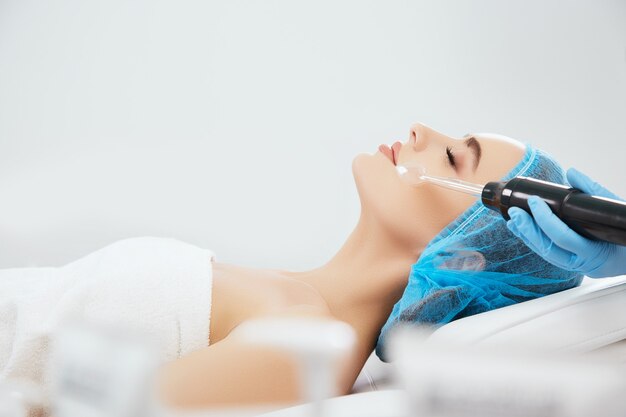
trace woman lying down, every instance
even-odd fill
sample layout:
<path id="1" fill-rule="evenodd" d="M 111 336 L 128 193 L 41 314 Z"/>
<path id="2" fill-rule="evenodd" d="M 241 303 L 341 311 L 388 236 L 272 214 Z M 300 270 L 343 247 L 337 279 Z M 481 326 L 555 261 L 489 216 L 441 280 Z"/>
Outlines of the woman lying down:
<path id="1" fill-rule="evenodd" d="M 50 338 L 63 321 L 78 315 L 87 320 L 125 324 L 161 338 L 163 364 L 159 376 L 159 391 L 165 404 L 183 407 L 198 407 L 252 403 L 292 403 L 300 400 L 295 365 L 286 354 L 243 343 L 230 333 L 245 320 L 263 317 L 319 317 L 340 320 L 352 326 L 357 336 L 356 347 L 338 371 L 339 392 L 348 394 L 364 363 L 373 350 L 384 360 L 387 331 L 402 322 L 443 324 L 453 320 L 564 290 L 578 285 L 583 277 L 546 263 L 509 232 L 501 216 L 483 207 L 475 198 L 429 185 L 413 188 L 399 179 L 394 165 L 411 161 L 420 163 L 431 175 L 455 177 L 478 184 L 522 175 L 565 184 L 563 169 L 544 152 L 495 134 L 477 134 L 458 139 L 441 134 L 420 123 L 411 128 L 408 140 L 380 146 L 377 153 L 356 155 L 352 168 L 362 208 L 358 223 L 341 248 L 326 264 L 306 272 L 246 268 L 217 262 L 212 252 L 169 238 L 138 238 L 119 241 L 60 268 L 29 268 L 0 270 L 0 366 L 2 378 L 22 376 L 45 384 L 43 373 Z"/>

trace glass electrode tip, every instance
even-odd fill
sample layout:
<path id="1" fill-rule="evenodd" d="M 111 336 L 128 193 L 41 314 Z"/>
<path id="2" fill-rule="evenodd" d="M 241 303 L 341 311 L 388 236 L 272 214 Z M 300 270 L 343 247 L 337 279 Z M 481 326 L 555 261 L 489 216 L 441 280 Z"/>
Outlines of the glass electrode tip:
<path id="1" fill-rule="evenodd" d="M 409 161 L 397 166 L 396 165 L 396 169 L 402 180 L 411 185 L 415 186 L 420 184 L 424 182 L 424 178 L 426 171 L 424 167 L 416 163 L 414 163 Z"/>
<path id="2" fill-rule="evenodd" d="M 408 161 L 395 167 L 401 179 L 411 186 L 417 186 L 426 182 L 434 184 L 441 187 L 457 191 L 476 196 L 481 196 L 484 187 L 481 185 L 471 183 L 454 178 L 432 176 L 426 174 L 426 169 L 422 166 L 414 162 Z"/>

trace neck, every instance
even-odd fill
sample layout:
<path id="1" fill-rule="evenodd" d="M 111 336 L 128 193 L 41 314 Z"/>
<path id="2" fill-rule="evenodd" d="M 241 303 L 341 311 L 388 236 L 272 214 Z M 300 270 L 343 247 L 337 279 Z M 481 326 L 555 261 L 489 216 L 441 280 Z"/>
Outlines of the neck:
<path id="1" fill-rule="evenodd" d="M 358 338 L 357 355 L 362 365 L 374 348 L 379 332 L 405 288 L 411 265 L 416 261 L 420 253 L 417 249 L 408 247 L 385 232 L 378 222 L 361 212 L 359 222 L 337 254 L 323 266 L 306 272 L 292 272 L 286 273 L 291 277 L 306 283 L 315 288 L 324 299 L 334 317 L 349 324 L 355 329 Z"/>

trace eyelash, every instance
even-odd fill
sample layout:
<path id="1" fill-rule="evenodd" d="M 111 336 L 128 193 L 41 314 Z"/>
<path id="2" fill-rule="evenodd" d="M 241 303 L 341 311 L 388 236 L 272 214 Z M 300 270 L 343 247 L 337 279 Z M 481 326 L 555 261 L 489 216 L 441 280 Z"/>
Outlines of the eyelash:
<path id="1" fill-rule="evenodd" d="M 450 164 L 455 168 L 456 168 L 456 163 L 454 155 L 450 147 L 446 147 L 446 153 Z"/>

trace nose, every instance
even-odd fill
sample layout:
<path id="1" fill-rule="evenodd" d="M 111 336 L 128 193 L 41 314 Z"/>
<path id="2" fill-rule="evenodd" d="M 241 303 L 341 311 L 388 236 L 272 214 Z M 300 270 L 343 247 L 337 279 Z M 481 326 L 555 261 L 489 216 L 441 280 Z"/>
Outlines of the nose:
<path id="1" fill-rule="evenodd" d="M 421 123 L 416 123 L 410 127 L 409 143 L 414 149 L 417 152 L 424 150 L 428 145 L 430 138 L 430 129 Z"/>

